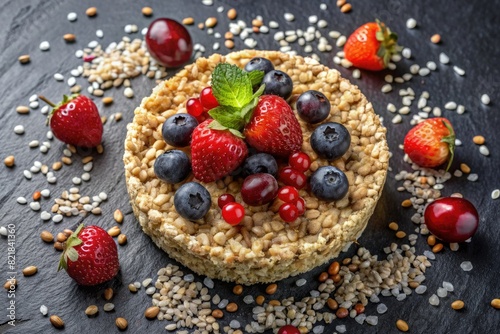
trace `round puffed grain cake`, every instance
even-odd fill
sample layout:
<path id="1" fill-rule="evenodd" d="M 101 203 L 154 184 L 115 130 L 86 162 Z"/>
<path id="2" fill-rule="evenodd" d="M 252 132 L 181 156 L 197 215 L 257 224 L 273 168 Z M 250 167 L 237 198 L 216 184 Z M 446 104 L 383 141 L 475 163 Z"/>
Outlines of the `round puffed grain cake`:
<path id="1" fill-rule="evenodd" d="M 213 278 L 245 284 L 272 282 L 305 272 L 333 258 L 360 236 L 373 212 L 384 186 L 389 158 L 385 129 L 365 96 L 336 70 L 327 68 L 314 60 L 272 51 L 245 50 L 224 56 L 215 54 L 207 58 L 200 58 L 180 71 L 172 78 L 159 84 L 135 111 L 134 121 L 128 125 L 124 157 L 126 182 L 133 210 L 144 231 L 155 243 L 172 257 L 195 272 Z M 239 226 L 231 226 L 222 219 L 217 199 L 222 193 L 232 193 L 238 202 L 244 204 L 240 192 L 242 179 L 228 176 L 215 182 L 202 183 L 212 195 L 212 205 L 205 217 L 195 222 L 184 219 L 176 211 L 173 203 L 175 191 L 182 184 L 170 185 L 158 180 L 153 169 L 155 157 L 172 148 L 165 143 L 161 134 L 162 123 L 171 115 L 186 112 L 186 103 L 189 98 L 199 96 L 201 90 L 209 85 L 212 71 L 219 62 L 227 62 L 243 68 L 250 59 L 257 56 L 264 57 L 272 61 L 276 69 L 289 73 L 294 83 L 293 94 L 290 100 L 292 107 L 300 94 L 307 90 L 322 91 L 331 102 L 331 114 L 325 121 L 341 122 L 351 133 L 351 145 L 344 157 L 331 162 L 319 158 L 311 148 L 309 138 L 316 125 L 311 125 L 299 120 L 303 133 L 303 149 L 313 160 L 308 176 L 320 166 L 331 164 L 344 171 L 349 181 L 349 192 L 343 199 L 333 202 L 320 201 L 304 189 L 299 191 L 306 203 L 306 213 L 291 224 L 285 223 L 279 218 L 277 201 L 268 205 L 255 207 L 245 205 L 246 216 Z M 187 146 L 184 150 L 189 156 L 190 150 Z M 185 182 L 194 180 L 192 174 Z"/>

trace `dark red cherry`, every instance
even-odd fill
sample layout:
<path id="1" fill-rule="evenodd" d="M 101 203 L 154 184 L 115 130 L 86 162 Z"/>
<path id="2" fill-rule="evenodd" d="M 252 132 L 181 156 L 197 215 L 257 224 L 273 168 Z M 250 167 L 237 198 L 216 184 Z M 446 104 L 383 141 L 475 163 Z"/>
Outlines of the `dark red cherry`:
<path id="1" fill-rule="evenodd" d="M 180 23 L 174 20 L 167 18 L 158 18 L 151 23 L 146 34 L 145 39 L 147 47 L 151 55 L 162 65 L 169 68 L 178 67 L 185 63 L 191 58 L 193 47 L 191 36 L 185 27 Z"/>
<path id="2" fill-rule="evenodd" d="M 276 198 L 278 193 L 278 184 L 275 178 L 271 174 L 263 173 L 258 173 L 247 176 L 242 184 L 241 193 L 243 201 L 249 205 L 256 206 L 266 204 L 270 202 Z"/>
<path id="3" fill-rule="evenodd" d="M 455 197 L 444 197 L 436 200 L 426 206 L 424 214 L 425 222 L 430 232 L 443 241 L 453 243 L 465 241 L 474 235 L 478 227 L 479 217 L 477 210 L 471 202 L 463 198 Z"/>

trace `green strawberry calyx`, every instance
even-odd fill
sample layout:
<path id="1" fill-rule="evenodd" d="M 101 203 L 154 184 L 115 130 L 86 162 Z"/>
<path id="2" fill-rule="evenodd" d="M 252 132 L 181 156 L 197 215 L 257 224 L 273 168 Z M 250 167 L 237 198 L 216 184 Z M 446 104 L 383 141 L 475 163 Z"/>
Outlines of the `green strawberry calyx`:
<path id="1" fill-rule="evenodd" d="M 59 262 L 58 271 L 62 269 L 67 270 L 68 267 L 67 264 L 68 259 L 73 262 L 77 261 L 78 257 L 78 253 L 74 247 L 81 244 L 83 241 L 77 237 L 80 233 L 84 226 L 84 224 L 80 224 L 73 234 L 68 238 L 64 245 L 64 249 Z"/>
<path id="2" fill-rule="evenodd" d="M 51 111 L 48 115 L 46 121 L 46 125 L 50 125 L 50 120 L 53 114 L 59 109 L 66 104 L 79 96 L 81 94 L 76 93 L 76 94 L 67 95 L 63 95 L 63 98 L 59 103 L 55 104 L 51 101 L 49 100 L 45 97 L 40 95 L 39 98 L 53 108 Z"/>
<path id="3" fill-rule="evenodd" d="M 212 93 L 220 105 L 207 112 L 215 120 L 209 124 L 208 127 L 215 130 L 228 130 L 237 137 L 244 138 L 241 132 L 243 128 L 250 120 L 254 109 L 258 102 L 258 100 L 264 91 L 265 85 L 261 85 L 254 94 L 253 87 L 261 83 L 265 72 L 259 70 L 248 72 L 244 71 L 235 65 L 224 63 L 218 63 L 212 74 Z"/>
<path id="4" fill-rule="evenodd" d="M 444 126 L 447 128 L 450 134 L 449 135 L 442 138 L 440 141 L 448 144 L 448 148 L 450 153 L 450 155 L 448 159 L 448 163 L 446 169 L 447 172 L 451 166 L 454 157 L 455 145 L 455 140 L 456 138 L 455 133 L 452 127 L 448 122 L 444 121 L 442 121 Z"/>
<path id="5" fill-rule="evenodd" d="M 402 47 L 397 44 L 398 37 L 396 33 L 392 32 L 384 23 L 377 19 L 376 18 L 376 22 L 380 29 L 376 33 L 376 39 L 381 43 L 379 48 L 377 52 L 377 56 L 382 59 L 385 68 L 387 67 L 391 59 L 391 56 L 398 53 L 402 50 Z"/>

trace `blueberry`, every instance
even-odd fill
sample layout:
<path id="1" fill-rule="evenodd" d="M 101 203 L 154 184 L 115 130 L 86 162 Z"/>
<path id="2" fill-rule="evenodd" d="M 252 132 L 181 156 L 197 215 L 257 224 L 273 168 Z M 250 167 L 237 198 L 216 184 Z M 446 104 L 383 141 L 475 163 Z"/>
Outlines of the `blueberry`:
<path id="1" fill-rule="evenodd" d="M 207 189 L 199 183 L 195 182 L 189 182 L 182 185 L 176 192 L 174 196 L 174 205 L 177 212 L 184 218 L 190 220 L 197 220 L 206 215 L 211 205 L 211 196 Z"/>
<path id="2" fill-rule="evenodd" d="M 350 147 L 351 139 L 349 132 L 342 124 L 334 122 L 329 122 L 319 125 L 314 131 L 310 138 L 310 143 L 313 150 L 317 153 L 319 157 L 324 158 L 331 161 L 341 157 Z"/>
<path id="3" fill-rule="evenodd" d="M 256 70 L 260 70 L 264 72 L 264 74 L 265 74 L 273 70 L 274 70 L 274 66 L 271 61 L 265 58 L 261 57 L 253 57 L 245 66 L 245 71 L 250 72 Z"/>
<path id="4" fill-rule="evenodd" d="M 268 94 L 277 95 L 281 97 L 286 100 L 291 96 L 293 88 L 293 83 L 289 75 L 284 72 L 277 70 L 272 70 L 265 75 L 262 82 L 265 86 L 264 94 Z"/>
<path id="5" fill-rule="evenodd" d="M 187 155 L 183 151 L 177 150 L 169 150 L 164 153 L 156 158 L 154 165 L 154 171 L 157 177 L 163 181 L 170 184 L 174 184 L 183 181 L 190 174 L 191 170 L 191 166 L 190 161 Z"/>
<path id="6" fill-rule="evenodd" d="M 260 173 L 267 173 L 277 177 L 278 167 L 277 163 L 275 159 L 272 155 L 265 153 L 258 153 L 251 156 L 246 159 L 243 165 L 243 172 L 245 176 Z"/>
<path id="7" fill-rule="evenodd" d="M 306 122 L 313 124 L 318 123 L 326 119 L 330 113 L 331 107 L 330 102 L 323 93 L 313 90 L 309 90 L 300 95 L 296 103 L 297 112 L 300 118 Z"/>
<path id="8" fill-rule="evenodd" d="M 162 129 L 162 135 L 166 143 L 172 146 L 177 147 L 184 147 L 189 145 L 191 140 L 191 134 L 198 124 L 198 121 L 192 115 L 185 113 L 181 114 L 176 114 L 169 117 L 164 123 Z"/>
<path id="9" fill-rule="evenodd" d="M 342 199 L 347 194 L 349 187 L 348 181 L 346 175 L 342 171 L 335 167 L 331 166 L 324 166 L 317 169 L 310 177 L 310 185 L 312 193 L 320 200 L 329 201 L 333 201 Z"/>

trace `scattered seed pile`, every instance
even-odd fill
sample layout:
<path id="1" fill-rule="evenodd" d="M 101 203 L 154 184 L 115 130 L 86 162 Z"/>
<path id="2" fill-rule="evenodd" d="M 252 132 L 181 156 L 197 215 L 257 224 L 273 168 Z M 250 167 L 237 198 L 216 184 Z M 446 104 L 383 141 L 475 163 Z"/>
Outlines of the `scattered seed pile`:
<path id="1" fill-rule="evenodd" d="M 195 333 L 260 333 L 269 328 L 276 332 L 279 326 L 290 324 L 297 326 L 301 333 L 326 333 L 325 325 L 342 318 L 350 317 L 360 324 L 377 325 L 379 316 L 388 311 L 387 306 L 380 302 L 379 296 L 391 296 L 401 301 L 411 294 L 426 294 L 427 288 L 424 284 L 426 270 L 444 246 L 431 235 L 426 240 L 431 249 L 418 256 L 414 246 L 419 236 L 429 234 L 422 216 L 425 204 L 441 196 L 445 182 L 451 178 L 465 176 L 473 183 L 480 176 L 463 163 L 453 173 L 419 168 L 405 157 L 412 171 L 403 170 L 395 172 L 395 178 L 402 183 L 398 190 L 411 195 L 401 206 L 415 210 L 411 220 L 415 225 L 415 234 L 406 235 L 394 221 L 388 226 L 400 240 L 407 238 L 408 244 L 392 243 L 384 249 L 387 259 L 380 259 L 365 248 L 358 248 L 357 255 L 332 264 L 319 276 L 317 286 L 307 297 L 284 297 L 280 300 L 270 298 L 281 287 L 274 285 L 265 290 L 268 297 L 245 295 L 243 301 L 252 307 L 253 322 L 244 325 L 235 319 L 222 329 L 217 320 L 229 313 L 238 312 L 238 306 L 214 293 L 215 282 L 206 278 L 203 283 L 194 281 L 194 275 L 185 275 L 178 267 L 170 265 L 159 270 L 154 286 L 150 286 L 151 279 L 130 284 L 129 289 L 133 294 L 143 287 L 154 305 L 146 310 L 144 317 L 167 321 L 166 330 L 180 334 Z M 77 51 L 75 55 L 84 62 L 70 71 L 66 83 L 74 93 L 84 90 L 96 97 L 102 97 L 104 105 L 113 104 L 113 97 L 104 95 L 110 88 L 124 86 L 123 94 L 130 99 L 134 97 L 131 79 L 141 75 L 158 80 L 164 79 L 168 73 L 148 55 L 143 39 L 126 37 L 103 48 L 98 41 L 90 41 L 85 49 Z M 237 19 L 238 11 L 218 6 L 217 14 L 226 14 L 230 21 L 225 33 L 217 31 L 218 17 L 209 17 L 198 25 L 214 41 L 211 50 L 215 51 L 224 46 L 227 50 L 234 49 L 238 37 L 246 48 L 257 48 L 259 38 L 273 30 L 273 37 L 281 51 L 295 54 L 297 49 L 315 59 L 321 58 L 314 52 L 334 52 L 334 48 L 342 48 L 347 37 L 337 30 L 326 30 L 329 23 L 315 15 L 308 17 L 309 26 L 281 31 L 278 22 L 257 16 L 249 22 Z M 22 177 L 30 181 L 39 174 L 43 175 L 49 185 L 65 182 L 62 193 L 43 211 L 44 199 L 51 199 L 51 191 L 46 189 L 15 198 L 18 203 L 40 212 L 40 220 L 58 223 L 65 217 L 101 213 L 100 206 L 108 198 L 104 191 L 95 196 L 82 195 L 76 185 L 91 181 L 92 156 L 85 156 L 82 160 L 83 172 L 73 164 L 77 150 L 69 145 L 60 160 L 47 164 L 37 160 L 29 168 L 22 170 Z M 424 91 L 418 98 L 412 88 L 398 90 L 401 103 L 395 100 L 387 105 L 387 110 L 394 114 L 391 124 L 403 123 L 411 114 L 410 124 L 415 124 L 431 116 L 440 117 L 443 109 L 461 114 L 467 112 L 467 106 L 450 100 L 441 106 L 429 106 L 430 94 Z M 410 64 L 408 72 L 396 77 L 387 75 L 380 91 L 388 94 L 394 91 L 394 86 L 409 83 L 413 78 L 436 75 L 436 61 L 431 60 L 422 65 Z M 62 251 L 62 244 L 73 231 L 65 229 L 54 237 L 50 232 L 44 230 L 40 236 L 44 243 L 54 243 L 54 248 Z M 32 140 L 26 144 L 31 149 L 37 149 L 43 157 L 52 147 L 53 133 L 48 131 L 44 140 Z M 429 298 L 429 303 L 435 307 L 455 289 L 451 282 L 445 282 Z M 38 96 L 32 95 L 25 105 L 17 106 L 16 113 L 27 114 L 39 108 Z M 395 69 L 398 62 L 412 59 L 411 48 L 403 48 L 402 56 L 393 56 L 389 69 Z M 474 136 L 473 140 L 482 156 L 490 155 L 484 136 Z M 122 246 L 128 241 L 117 225 L 108 230 Z M 352 65 L 344 57 L 343 51 L 339 49 L 333 58 L 334 63 L 348 68 Z M 68 180 L 57 179 L 55 172 L 64 167 L 73 171 L 75 175 Z M 51 315 L 49 319 L 55 328 L 64 328 L 64 322 L 58 315 Z M 338 0 L 337 5 L 342 13 L 349 13 L 353 8 L 344 0 Z M 6 168 L 14 168 L 17 162 L 13 154 L 3 158 Z M 367 315 L 364 308 L 369 302 L 377 304 L 377 315 Z M 37 266 L 27 266 L 22 272 L 27 278 L 39 272 Z M 450 57 L 442 51 L 437 60 L 442 65 L 450 65 Z M 195 59 L 206 52 L 206 46 L 195 43 Z M 395 326 L 404 333 L 410 329 L 408 323 L 400 319 Z M 98 314 L 97 305 L 90 305 L 85 312 L 90 318 Z M 128 327 L 127 319 L 117 317 L 116 326 L 122 330 Z M 455 310 L 463 309 L 466 302 L 456 299 L 450 306 Z M 129 24 L 124 27 L 125 34 L 135 34 L 140 28 Z M 31 62 L 31 55 L 19 55 L 18 61 L 25 66 Z M 41 52 L 50 52 L 50 41 L 41 41 L 39 45 Z M 119 209 L 114 212 L 114 222 L 121 224 L 124 216 Z M 458 76 L 464 76 L 467 71 L 454 64 L 451 68 Z M 14 134 L 23 135 L 25 131 L 23 124 L 13 126 Z M 419 24 L 411 17 L 406 23 L 407 29 L 415 29 Z M 460 267 L 465 271 L 473 270 L 473 264 L 465 260 Z M 491 102 L 488 94 L 482 94 L 479 101 L 486 106 Z M 84 13 L 90 17 L 97 16 L 97 7 L 91 7 Z M 339 333 L 347 332 L 346 324 L 339 323 L 334 329 Z M 69 43 L 75 41 L 77 36 L 67 33 L 62 37 Z M 438 45 L 443 37 L 435 33 L 429 40 Z M 150 7 L 143 7 L 142 15 L 149 17 L 154 13 Z M 294 13 L 284 13 L 285 20 L 291 23 L 295 21 Z M 103 308 L 106 312 L 114 311 L 114 304 L 108 301 Z M 493 200 L 500 198 L 500 189 L 495 189 L 490 193 Z M 71 12 L 66 18 L 71 22 L 77 22 L 77 13 Z M 500 299 L 496 298 L 491 301 L 492 308 L 500 309 Z M 299 287 L 311 283 L 300 277 L 295 283 Z M 17 281 L 7 281 L 4 286 L 7 290 L 17 285 Z M 361 79 L 361 71 L 354 69 L 351 76 L 355 79 Z M 48 306 L 41 305 L 40 311 L 43 316 L 49 315 Z M 65 81 L 65 75 L 55 72 L 55 81 Z M 189 17 L 182 20 L 185 25 L 195 24 L 194 19 Z M 202 5 L 213 6 L 214 0 L 201 0 Z M 8 236 L 7 228 L 0 226 L 0 235 Z M 45 106 L 39 109 L 42 114 L 49 113 L 49 107 Z M 322 2 L 318 8 L 324 12 L 329 6 Z M 97 29 L 96 38 L 103 38 L 104 32 Z M 458 251 L 458 244 L 449 244 L 451 250 Z M 238 296 L 244 292 L 240 285 L 235 291 Z M 85 83 L 77 84 L 79 76 L 87 79 Z M 106 291 L 105 300 L 109 301 L 113 295 Z M 122 117 L 118 112 L 114 117 L 117 122 Z M 104 148 L 99 146 L 96 153 L 103 153 Z M 456 145 L 463 144 L 458 138 Z"/>

